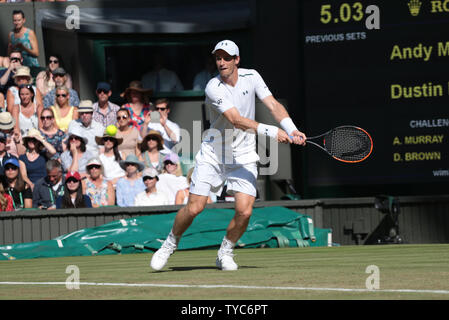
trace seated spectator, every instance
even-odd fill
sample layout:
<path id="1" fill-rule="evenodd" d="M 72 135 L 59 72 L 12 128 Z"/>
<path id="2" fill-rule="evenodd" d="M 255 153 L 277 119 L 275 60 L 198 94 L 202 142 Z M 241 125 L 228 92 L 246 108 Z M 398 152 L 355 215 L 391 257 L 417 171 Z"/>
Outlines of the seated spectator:
<path id="1" fill-rule="evenodd" d="M 6 140 L 5 151 L 13 156 L 17 158 L 21 154 L 25 154 L 26 150 L 22 143 L 22 139 L 19 131 L 14 130 L 15 124 L 15 120 L 9 112 L 0 112 L 0 131 L 4 136 Z"/>
<path id="2" fill-rule="evenodd" d="M 39 118 L 42 111 L 42 106 L 40 105 L 38 106 L 33 102 L 35 93 L 31 85 L 21 85 L 19 88 L 20 104 L 14 106 L 12 112 L 12 116 L 14 117 L 16 124 L 15 126 L 17 130 L 20 130 L 22 137 L 31 129 L 38 129 L 39 127 L 40 120 Z"/>
<path id="3" fill-rule="evenodd" d="M 93 120 L 93 103 L 89 100 L 84 100 L 79 103 L 78 111 L 79 119 L 73 120 L 69 123 L 68 131 L 71 132 L 75 130 L 83 133 L 83 137 L 87 139 L 87 143 L 86 146 L 88 151 L 95 155 L 98 155 L 98 146 L 95 140 L 97 136 L 101 136 L 105 129 L 101 124 Z"/>
<path id="4" fill-rule="evenodd" d="M 21 54 L 20 50 L 13 50 L 9 55 L 9 67 L 6 69 L 0 69 L 0 107 L 2 107 L 2 111 L 6 110 L 6 97 L 8 89 L 12 86 L 15 86 L 14 76 L 16 73 L 18 68 L 22 66 L 23 60 L 22 54 Z"/>
<path id="5" fill-rule="evenodd" d="M 83 178 L 84 177 L 87 176 L 86 167 L 87 161 L 92 158 L 96 156 L 86 148 L 87 143 L 87 139 L 83 137 L 84 133 L 80 129 L 74 128 L 73 130 L 68 132 L 68 139 L 66 147 L 66 151 L 63 152 L 61 156 L 61 161 L 64 172 L 79 172 Z"/>
<path id="6" fill-rule="evenodd" d="M 167 92 L 180 91 L 184 90 L 183 86 L 177 74 L 173 71 L 168 69 L 164 66 L 165 62 L 163 54 L 156 52 L 152 56 L 153 70 L 147 73 L 142 76 L 142 83 L 144 88 L 149 88 L 154 90 L 154 92 Z"/>
<path id="7" fill-rule="evenodd" d="M 77 172 L 68 172 L 65 177 L 64 190 L 64 194 L 56 199 L 56 208 L 91 208 L 92 206 L 90 198 L 87 195 L 83 194 L 81 179 L 81 175 Z"/>
<path id="8" fill-rule="evenodd" d="M 87 170 L 87 179 L 83 180 L 84 190 L 86 191 L 86 195 L 90 197 L 92 205 L 92 207 L 112 206 L 115 205 L 115 191 L 114 187 L 111 182 L 107 181 L 103 178 L 103 174 L 104 170 L 102 163 L 99 158 L 93 158 L 88 161 L 86 166 Z"/>
<path id="9" fill-rule="evenodd" d="M 159 175 L 159 180 L 157 183 L 157 189 L 167 195 L 171 204 L 175 204 L 176 193 L 180 190 L 185 189 L 189 187 L 187 180 L 182 174 L 182 170 L 180 164 L 179 158 L 175 153 L 170 153 L 164 157 L 163 161 L 164 169 L 163 173 Z"/>
<path id="10" fill-rule="evenodd" d="M 30 73 L 30 68 L 23 66 L 18 68 L 17 67 L 17 71 L 13 77 L 14 79 L 14 85 L 9 87 L 7 91 L 6 101 L 8 113 L 9 112 L 13 115 L 13 110 L 15 105 L 20 105 L 21 102 L 19 94 L 19 87 L 24 86 L 31 86 L 33 91 L 34 95 L 32 102 L 36 105 L 38 109 L 42 107 L 42 98 L 39 91 L 37 89 L 32 83 L 33 80 Z"/>
<path id="11" fill-rule="evenodd" d="M 98 145 L 104 145 L 104 151 L 100 154 L 99 158 L 103 165 L 104 172 L 103 174 L 106 181 L 111 181 L 114 187 L 119 179 L 125 176 L 125 171 L 121 168 L 119 163 L 122 159 L 122 155 L 118 149 L 118 146 L 123 142 L 123 138 L 118 138 L 109 134 L 105 130 L 103 136 L 98 136 L 95 138 Z"/>
<path id="12" fill-rule="evenodd" d="M 55 89 L 55 97 L 54 105 L 50 106 L 53 112 L 55 118 L 55 122 L 58 128 L 67 133 L 69 125 L 72 120 L 77 120 L 79 116 L 78 113 L 77 108 L 69 103 L 70 99 L 70 94 L 68 88 L 64 86 L 60 86 Z"/>
<path id="13" fill-rule="evenodd" d="M 12 158 L 18 158 L 7 152 L 6 143 L 7 145 L 7 136 L 5 133 L 1 132 L 0 133 L 0 176 L 3 176 L 4 174 L 4 163 L 7 159 Z"/>
<path id="14" fill-rule="evenodd" d="M 53 71 L 60 67 L 64 68 L 61 57 L 58 55 L 50 55 L 48 61 L 46 70 L 39 72 L 36 78 L 36 85 L 42 96 L 44 96 L 56 87 L 56 84 L 53 78 Z M 72 88 L 72 82 L 70 74 L 66 74 L 66 79 L 65 86 L 68 88 Z"/>
<path id="15" fill-rule="evenodd" d="M 55 69 L 52 73 L 53 75 L 53 79 L 55 83 L 55 88 L 51 90 L 44 96 L 43 100 L 43 104 L 44 108 L 50 107 L 55 104 L 56 96 L 56 91 L 58 87 L 65 87 L 69 95 L 69 100 L 68 102 L 70 106 L 78 107 L 80 102 L 78 93 L 74 89 L 70 88 L 66 85 L 68 78 L 67 72 L 62 68 L 60 67 Z"/>
<path id="16" fill-rule="evenodd" d="M 110 125 L 115 125 L 117 121 L 117 112 L 120 108 L 119 106 L 109 101 L 110 96 L 111 97 L 112 93 L 110 84 L 106 82 L 99 82 L 97 85 L 96 94 L 98 98 L 97 102 L 93 104 L 93 120 L 101 124 L 105 128 Z"/>
<path id="17" fill-rule="evenodd" d="M 128 102 L 121 107 L 128 109 L 130 114 L 130 124 L 137 128 L 138 131 L 140 132 L 142 126 L 147 115 L 151 110 L 151 105 L 149 102 L 149 97 L 153 91 L 149 89 L 143 89 L 141 81 L 132 81 L 129 85 L 129 87 L 120 95 Z"/>
<path id="18" fill-rule="evenodd" d="M 62 167 L 61 163 L 58 160 L 52 159 L 46 163 L 46 176 L 42 178 L 36 182 L 33 191 L 33 197 L 32 204 L 33 208 L 47 209 L 49 210 L 56 209 L 56 199 L 64 194 L 64 185 Z"/>
<path id="19" fill-rule="evenodd" d="M 12 197 L 14 210 L 19 210 L 25 208 L 32 208 L 32 192 L 30 187 L 26 183 L 23 179 L 20 170 L 21 165 L 16 158 L 10 158 L 4 162 L 5 178 L 4 187 L 8 194 Z"/>
<path id="20" fill-rule="evenodd" d="M 11 196 L 5 192 L 3 185 L 3 183 L 0 183 L 0 211 L 5 212 L 10 211 L 14 211 L 13 200 Z"/>
<path id="21" fill-rule="evenodd" d="M 65 150 L 65 143 L 63 143 L 67 136 L 62 130 L 56 127 L 55 122 L 53 109 L 47 108 L 42 110 L 40 118 L 42 125 L 40 132 L 46 141 L 52 145 L 55 148 L 56 152 L 50 159 L 59 159 L 61 155 Z"/>
<path id="22" fill-rule="evenodd" d="M 26 170 L 23 170 L 22 173 L 23 178 L 32 189 L 34 188 L 34 184 L 41 178 L 45 177 L 45 171 L 47 158 L 51 158 L 56 152 L 53 146 L 45 140 L 38 130 L 34 129 L 30 129 L 27 133 L 23 138 L 23 142 L 26 149 L 26 153 L 19 156 L 19 160 L 25 164 Z"/>
<path id="23" fill-rule="evenodd" d="M 170 205 L 169 200 L 165 194 L 157 190 L 156 185 L 159 179 L 157 170 L 153 168 L 147 168 L 143 170 L 142 179 L 145 185 L 145 190 L 138 194 L 135 198 L 134 202 L 134 206 L 151 206 L 166 205 Z"/>
<path id="24" fill-rule="evenodd" d="M 129 110 L 125 108 L 121 108 L 117 113 L 117 128 L 118 130 L 116 134 L 116 138 L 122 138 L 123 142 L 119 145 L 118 149 L 122 154 L 124 159 L 129 155 L 139 155 L 140 153 L 138 146 L 139 143 L 142 139 L 140 134 L 136 127 L 132 126 L 130 123 L 130 114 Z"/>
<path id="25" fill-rule="evenodd" d="M 155 168 L 160 174 L 163 169 L 163 160 L 164 154 L 161 153 L 162 150 L 164 150 L 163 141 L 161 134 L 157 131 L 151 129 L 140 144 L 139 143 L 141 152 L 139 156 L 139 160 L 143 162 L 146 168 Z"/>
<path id="26" fill-rule="evenodd" d="M 145 118 L 144 124 L 142 127 L 141 134 L 143 138 L 146 134 L 148 130 L 155 130 L 161 132 L 164 142 L 166 149 L 171 150 L 180 140 L 180 127 L 175 123 L 167 119 L 170 112 L 170 108 L 168 99 L 163 98 L 156 100 L 155 105 L 155 109 L 159 112 L 160 116 L 159 123 L 151 122 L 151 118 L 150 113 Z"/>
<path id="27" fill-rule="evenodd" d="M 116 190 L 116 197 L 117 205 L 121 207 L 129 207 L 134 206 L 134 202 L 136 195 L 145 190 L 145 186 L 143 182 L 140 178 L 138 173 L 144 169 L 144 165 L 138 159 L 135 155 L 130 155 L 124 160 L 120 161 L 120 166 L 124 169 L 126 173 L 125 177 L 121 178 L 117 181 Z"/>
<path id="28" fill-rule="evenodd" d="M 9 34 L 8 53 L 15 49 L 21 50 L 23 58 L 23 65 L 30 67 L 38 67 L 39 65 L 38 59 L 39 51 L 38 42 L 34 31 L 24 26 L 26 22 L 25 13 L 21 10 L 14 10 L 12 15 L 14 28 Z"/>

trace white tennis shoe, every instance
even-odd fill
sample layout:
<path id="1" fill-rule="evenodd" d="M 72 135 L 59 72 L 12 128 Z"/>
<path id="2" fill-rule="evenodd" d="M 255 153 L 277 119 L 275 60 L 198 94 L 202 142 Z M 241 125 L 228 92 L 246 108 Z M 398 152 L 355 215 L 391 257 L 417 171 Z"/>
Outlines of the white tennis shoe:
<path id="1" fill-rule="evenodd" d="M 176 250 L 176 246 L 171 245 L 166 241 L 165 240 L 160 249 L 155 252 L 152 257 L 151 262 L 150 264 L 153 269 L 157 271 L 161 270 L 166 264 L 169 258 L 174 252 Z"/>
<path id="2" fill-rule="evenodd" d="M 225 250 L 219 249 L 218 254 L 216 261 L 216 266 L 220 269 L 224 271 L 234 271 L 238 269 L 238 265 L 234 262 L 233 258 L 234 254 L 233 255 L 232 250 Z"/>

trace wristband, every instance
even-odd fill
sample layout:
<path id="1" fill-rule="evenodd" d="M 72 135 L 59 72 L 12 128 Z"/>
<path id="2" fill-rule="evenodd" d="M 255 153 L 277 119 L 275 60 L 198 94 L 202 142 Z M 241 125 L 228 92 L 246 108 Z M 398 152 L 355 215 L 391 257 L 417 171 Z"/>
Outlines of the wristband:
<path id="1" fill-rule="evenodd" d="M 263 135 L 268 136 L 275 139 L 277 138 L 278 131 L 278 127 L 270 125 L 262 124 L 264 123 L 259 123 L 258 127 L 257 128 L 257 132 L 259 135 Z"/>
<path id="2" fill-rule="evenodd" d="M 293 131 L 298 130 L 296 126 L 294 124 L 291 118 L 284 118 L 280 123 L 281 127 L 290 135 L 291 135 Z"/>

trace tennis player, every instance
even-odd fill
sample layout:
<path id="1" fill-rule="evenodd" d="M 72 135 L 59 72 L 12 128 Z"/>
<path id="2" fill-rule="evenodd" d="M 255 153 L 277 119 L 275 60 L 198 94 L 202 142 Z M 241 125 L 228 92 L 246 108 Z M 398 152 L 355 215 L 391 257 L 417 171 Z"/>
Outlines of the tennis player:
<path id="1" fill-rule="evenodd" d="M 235 214 L 228 227 L 217 256 L 216 265 L 221 270 L 237 270 L 238 266 L 233 259 L 233 250 L 236 243 L 244 233 L 249 222 L 256 196 L 257 164 L 259 157 L 256 151 L 256 133 L 268 136 L 282 143 L 305 144 L 306 136 L 297 129 L 283 105 L 275 99 L 259 74 L 256 70 L 239 68 L 240 59 L 238 46 L 231 40 L 223 40 L 216 45 L 212 53 L 214 55 L 219 74 L 209 81 L 205 90 L 206 102 L 210 111 L 211 128 L 205 136 L 195 160 L 196 164 L 191 179 L 190 191 L 187 205 L 178 211 L 171 231 L 159 250 L 152 255 L 151 266 L 154 270 L 161 270 L 176 249 L 181 237 L 196 217 L 205 208 L 210 192 L 219 192 L 226 181 L 228 193 L 235 196 Z M 270 111 L 275 120 L 280 123 L 282 129 L 255 121 L 255 99 L 256 95 Z"/>

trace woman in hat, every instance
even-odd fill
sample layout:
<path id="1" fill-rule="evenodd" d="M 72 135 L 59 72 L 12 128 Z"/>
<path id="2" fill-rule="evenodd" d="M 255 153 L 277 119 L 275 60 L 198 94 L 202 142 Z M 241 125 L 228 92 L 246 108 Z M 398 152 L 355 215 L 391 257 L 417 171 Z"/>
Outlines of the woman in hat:
<path id="1" fill-rule="evenodd" d="M 46 176 L 46 161 L 52 157 L 56 152 L 55 148 L 51 144 L 46 141 L 37 129 L 31 128 L 23 138 L 23 142 L 26 149 L 26 153 L 19 156 L 19 160 L 21 160 L 25 165 L 26 171 L 22 172 L 23 178 L 30 186 L 33 190 L 35 184 L 37 180 Z"/>
<path id="2" fill-rule="evenodd" d="M 176 195 L 179 190 L 185 189 L 189 187 L 187 180 L 182 174 L 182 169 L 180 165 L 180 160 L 177 154 L 173 153 L 168 153 L 163 159 L 163 173 L 159 175 L 158 190 L 165 193 L 168 197 L 170 201 L 170 204 L 175 204 Z"/>
<path id="3" fill-rule="evenodd" d="M 19 129 L 23 138 L 31 128 L 37 129 L 41 126 L 40 119 L 40 115 L 43 109 L 42 105 L 37 106 L 34 100 L 35 92 L 32 85 L 20 85 L 19 88 L 20 104 L 14 106 L 12 114 L 16 122 L 15 126 L 18 131 Z"/>
<path id="4" fill-rule="evenodd" d="M 62 60 L 60 56 L 56 54 L 49 55 L 49 57 L 46 70 L 39 72 L 36 78 L 36 85 L 43 97 L 44 96 L 53 89 L 56 87 L 52 72 L 58 68 L 64 68 Z M 68 88 L 72 88 L 72 82 L 70 74 L 66 74 L 67 79 L 64 85 Z"/>
<path id="5" fill-rule="evenodd" d="M 138 130 L 130 123 L 131 119 L 131 114 L 127 108 L 120 108 L 117 112 L 117 129 L 116 137 L 123 139 L 123 142 L 119 145 L 118 149 L 122 154 L 124 159 L 131 154 L 135 155 L 139 155 L 140 151 L 138 147 L 138 144 L 142 139 Z"/>
<path id="6" fill-rule="evenodd" d="M 87 179 L 83 180 L 83 189 L 86 190 L 86 195 L 90 198 L 92 203 L 92 207 L 112 206 L 115 205 L 115 192 L 114 187 L 111 182 L 107 181 L 103 178 L 103 174 L 104 170 L 102 163 L 99 158 L 96 157 L 89 160 L 86 166 L 88 177 L 87 175 Z"/>
<path id="7" fill-rule="evenodd" d="M 117 147 L 123 142 L 123 139 L 110 135 L 106 129 L 102 137 L 96 137 L 95 140 L 98 145 L 104 145 L 104 150 L 99 157 L 103 165 L 104 169 L 104 177 L 106 181 L 110 181 L 115 186 L 119 178 L 125 176 L 125 172 L 120 166 L 118 162 L 122 160 L 122 156 Z"/>
<path id="8" fill-rule="evenodd" d="M 87 161 L 95 156 L 91 151 L 87 150 L 86 146 L 87 144 L 87 138 L 83 137 L 83 133 L 80 129 L 74 128 L 72 131 L 68 132 L 68 139 L 66 143 L 66 150 L 61 155 L 61 161 L 63 168 L 64 172 L 79 172 L 83 178 L 84 177 L 87 176 L 86 167 Z"/>
<path id="9" fill-rule="evenodd" d="M 8 88 L 7 93 L 6 100 L 7 108 L 8 112 L 13 113 L 14 106 L 20 104 L 19 87 L 22 85 L 32 85 L 32 88 L 35 94 L 33 98 L 33 101 L 38 107 L 43 105 L 42 102 L 42 97 L 40 93 L 35 86 L 31 84 L 33 80 L 31 76 L 30 70 L 27 66 L 22 66 L 17 68 L 17 72 L 15 73 L 13 77 L 15 85 Z"/>
<path id="10" fill-rule="evenodd" d="M 120 96 L 126 99 L 127 103 L 122 106 L 122 108 L 127 108 L 129 111 L 131 119 L 131 124 L 136 127 L 139 132 L 147 114 L 152 108 L 149 102 L 149 97 L 153 91 L 150 89 L 144 89 L 141 82 L 136 80 L 130 83 L 128 88 Z"/>
<path id="11" fill-rule="evenodd" d="M 0 131 L 5 139 L 5 151 L 13 156 L 17 157 L 21 154 L 24 154 L 26 151 L 22 143 L 22 138 L 19 131 L 15 129 L 15 120 L 10 113 L 6 111 L 7 112 L 0 112 Z"/>
<path id="12" fill-rule="evenodd" d="M 64 190 L 64 194 L 56 199 L 56 208 L 91 208 L 92 206 L 90 198 L 84 194 L 83 195 L 81 179 L 82 181 L 81 175 L 77 172 L 68 172 L 65 177 Z"/>
<path id="13" fill-rule="evenodd" d="M 157 190 L 156 185 L 159 179 L 157 170 L 153 168 L 145 168 L 142 175 L 142 180 L 146 186 L 145 190 L 138 194 L 136 196 L 134 203 L 135 206 L 149 206 L 166 205 L 170 205 L 169 200 L 164 193 Z"/>
<path id="14" fill-rule="evenodd" d="M 21 168 L 23 168 L 23 163 L 20 163 L 18 159 L 14 158 L 8 158 L 4 163 L 4 187 L 7 193 L 12 197 L 14 210 L 19 210 L 25 208 L 32 208 L 32 191 L 30 187 L 24 180 L 21 173 Z"/>
<path id="15" fill-rule="evenodd" d="M 163 169 L 163 155 L 161 154 L 161 150 L 164 150 L 163 141 L 161 134 L 157 131 L 151 130 L 145 137 L 140 144 L 140 149 L 141 153 L 139 156 L 139 160 L 143 162 L 146 168 L 155 168 L 160 174 Z"/>
<path id="16" fill-rule="evenodd" d="M 65 151 L 65 145 L 63 142 L 67 136 L 65 132 L 60 129 L 56 127 L 55 123 L 54 114 L 53 110 L 50 108 L 46 108 L 42 110 L 40 117 L 41 125 L 40 132 L 44 138 L 44 140 L 51 144 L 55 148 L 56 152 L 52 157 L 52 159 L 59 159 L 61 154 Z"/>
<path id="17" fill-rule="evenodd" d="M 138 160 L 138 158 L 134 155 L 129 155 L 126 159 L 119 162 L 121 167 L 126 171 L 126 175 L 117 181 L 116 190 L 116 195 L 117 205 L 123 207 L 127 207 L 134 206 L 134 201 L 137 194 L 145 190 L 145 186 L 142 180 L 139 176 L 139 172 L 141 172 L 144 168 L 144 164 Z"/>
<path id="18" fill-rule="evenodd" d="M 55 89 L 55 102 L 53 106 L 50 106 L 54 114 L 56 124 L 58 128 L 65 132 L 68 132 L 68 127 L 71 121 L 78 119 L 79 115 L 76 107 L 70 106 L 69 101 L 70 97 L 70 93 L 69 89 L 65 86 L 60 86 Z"/>

